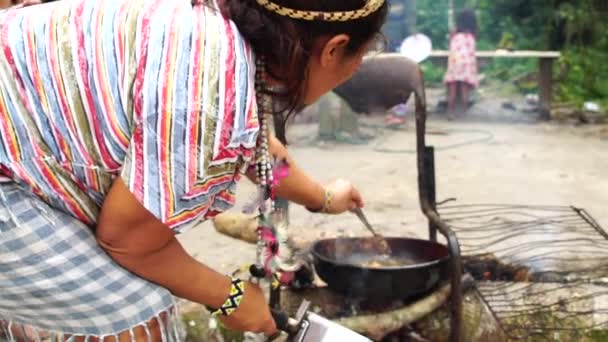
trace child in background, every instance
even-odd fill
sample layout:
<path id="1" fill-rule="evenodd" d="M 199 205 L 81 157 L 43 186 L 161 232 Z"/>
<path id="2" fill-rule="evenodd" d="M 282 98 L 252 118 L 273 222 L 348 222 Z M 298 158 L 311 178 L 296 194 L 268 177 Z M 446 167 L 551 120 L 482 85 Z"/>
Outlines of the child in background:
<path id="1" fill-rule="evenodd" d="M 448 118 L 452 119 L 455 113 L 456 104 L 458 99 L 463 107 L 463 112 L 465 112 L 469 102 L 469 97 L 472 90 L 478 86 L 478 70 L 476 56 L 477 21 L 475 14 L 472 10 L 465 9 L 457 16 L 456 31 L 451 34 L 449 46 L 449 51 L 448 68 L 444 78 L 448 93 Z"/>

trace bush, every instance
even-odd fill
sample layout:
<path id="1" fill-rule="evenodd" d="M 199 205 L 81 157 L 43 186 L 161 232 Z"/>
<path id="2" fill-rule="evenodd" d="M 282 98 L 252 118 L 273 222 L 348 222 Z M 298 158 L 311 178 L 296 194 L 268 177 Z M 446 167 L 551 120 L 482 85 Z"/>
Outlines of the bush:
<path id="1" fill-rule="evenodd" d="M 433 86 L 439 86 L 442 84 L 444 75 L 446 71 L 446 66 L 434 63 L 430 60 L 428 60 L 421 64 L 421 68 L 424 74 L 425 84 Z"/>

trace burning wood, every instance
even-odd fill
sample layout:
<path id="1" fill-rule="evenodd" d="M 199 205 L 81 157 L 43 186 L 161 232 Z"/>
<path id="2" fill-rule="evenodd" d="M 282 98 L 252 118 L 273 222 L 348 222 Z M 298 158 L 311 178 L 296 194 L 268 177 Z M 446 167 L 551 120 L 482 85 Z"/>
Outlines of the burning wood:
<path id="1" fill-rule="evenodd" d="M 462 258 L 465 270 L 471 274 L 476 280 L 491 281 L 511 281 L 528 282 L 532 280 L 532 273 L 530 268 L 524 266 L 505 263 L 497 258 L 494 254 L 490 253 L 471 256 L 464 256 Z"/>

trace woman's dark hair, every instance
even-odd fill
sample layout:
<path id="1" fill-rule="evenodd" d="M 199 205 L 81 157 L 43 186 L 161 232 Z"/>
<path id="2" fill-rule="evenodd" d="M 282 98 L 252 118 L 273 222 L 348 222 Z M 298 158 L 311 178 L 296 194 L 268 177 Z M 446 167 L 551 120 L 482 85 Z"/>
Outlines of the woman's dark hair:
<path id="1" fill-rule="evenodd" d="M 386 17 L 388 4 L 386 3 L 377 11 L 363 18 L 342 22 L 309 21 L 292 19 L 272 12 L 262 7 L 254 0 L 219 0 L 218 4 L 223 16 L 233 21 L 242 35 L 250 44 L 256 55 L 265 57 L 267 63 L 272 69 L 268 70 L 272 77 L 280 81 L 286 86 L 285 92 L 271 94 L 276 97 L 280 97 L 282 107 L 275 115 L 279 128 L 284 127 L 289 115 L 301 107 L 303 99 L 308 71 L 308 61 L 313 51 L 314 44 L 322 37 L 340 34 L 345 34 L 351 37 L 346 51 L 353 54 L 359 52 L 362 47 L 379 33 Z M 364 7 L 366 0 L 272 0 L 277 4 L 294 9 L 309 11 L 347 11 L 360 9 Z M 281 141 L 282 132 L 276 132 Z"/>
<path id="2" fill-rule="evenodd" d="M 476 16 L 474 11 L 470 9 L 463 9 L 459 14 L 457 18 L 457 22 L 456 24 L 457 28 L 457 32 L 470 33 L 476 36 L 478 32 L 478 28 Z"/>

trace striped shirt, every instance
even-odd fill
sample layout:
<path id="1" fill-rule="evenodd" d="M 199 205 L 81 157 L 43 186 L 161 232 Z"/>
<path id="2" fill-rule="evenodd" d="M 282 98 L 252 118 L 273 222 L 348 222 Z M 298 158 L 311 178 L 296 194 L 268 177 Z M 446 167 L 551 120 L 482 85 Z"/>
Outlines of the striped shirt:
<path id="1" fill-rule="evenodd" d="M 89 225 L 94 225 L 105 197 L 114 179 L 120 176 L 140 203 L 166 225 L 180 232 L 200 218 L 208 218 L 231 207 L 234 203 L 236 183 L 253 157 L 259 127 L 255 102 L 253 54 L 232 23 L 206 5 L 192 5 L 190 0 L 65 0 L 42 5 L 0 12 L 0 166 L 4 174 L 27 187 L 55 208 L 69 213 Z"/>

